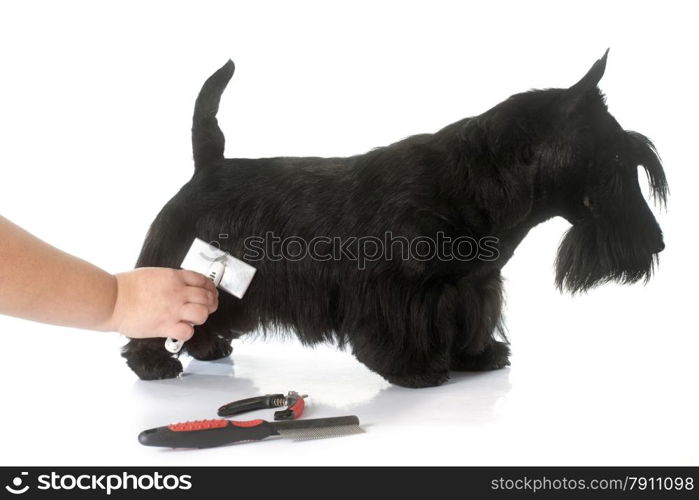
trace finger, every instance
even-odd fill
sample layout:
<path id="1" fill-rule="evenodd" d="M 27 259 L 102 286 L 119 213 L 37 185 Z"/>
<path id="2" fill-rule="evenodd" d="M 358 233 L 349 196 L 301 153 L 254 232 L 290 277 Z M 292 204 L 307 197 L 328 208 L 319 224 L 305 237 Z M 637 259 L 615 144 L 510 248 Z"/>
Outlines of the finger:
<path id="1" fill-rule="evenodd" d="M 185 321 L 195 325 L 200 325 L 205 322 L 209 315 L 209 311 L 206 305 L 192 303 L 188 303 L 183 305 L 180 311 L 180 317 L 181 321 Z"/>
<path id="2" fill-rule="evenodd" d="M 211 300 L 209 304 L 208 303 L 209 311 L 209 315 L 218 309 L 219 301 L 219 297 L 218 290 L 214 289 L 214 290 L 211 294 Z M 206 292 L 209 293 L 211 292 Z"/>
<path id="3" fill-rule="evenodd" d="M 181 276 L 185 283 L 189 286 L 194 286 L 204 288 L 211 291 L 215 291 L 215 287 L 211 281 L 207 277 L 202 274 L 193 271 L 185 270 L 180 271 Z"/>
<path id="4" fill-rule="evenodd" d="M 214 292 L 205 289 L 200 287 L 191 286 L 187 286 L 185 292 L 185 298 L 186 302 L 210 306 L 215 302 L 215 296 Z"/>
<path id="5" fill-rule="evenodd" d="M 168 337 L 174 338 L 178 340 L 185 341 L 189 340 L 193 336 L 194 330 L 192 324 L 183 322 L 178 322 L 168 333 Z"/>
<path id="6" fill-rule="evenodd" d="M 185 292 L 185 302 L 205 305 L 208 309 L 209 314 L 213 313 L 218 307 L 218 293 L 215 289 L 213 292 L 199 287 L 190 287 L 188 286 Z"/>
<path id="7" fill-rule="evenodd" d="M 218 291 L 215 291 L 213 298 L 212 304 L 210 305 L 209 312 L 210 314 L 214 312 L 218 309 L 219 303 L 219 298 Z"/>

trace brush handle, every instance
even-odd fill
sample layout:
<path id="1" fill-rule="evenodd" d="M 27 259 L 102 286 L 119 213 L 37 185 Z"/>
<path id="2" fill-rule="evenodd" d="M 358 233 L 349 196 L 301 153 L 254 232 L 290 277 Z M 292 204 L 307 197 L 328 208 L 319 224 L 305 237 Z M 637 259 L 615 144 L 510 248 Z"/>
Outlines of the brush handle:
<path id="1" fill-rule="evenodd" d="M 286 396 L 283 394 L 269 394 L 262 396 L 249 398 L 236 401 L 224 405 L 219 408 L 217 414 L 221 417 L 227 417 L 247 412 L 261 409 L 274 408 L 282 406 L 286 403 Z"/>
<path id="2" fill-rule="evenodd" d="M 172 354 L 178 354 L 181 349 L 185 341 L 172 338 L 166 338 L 164 345 L 166 350 Z"/>
<path id="3" fill-rule="evenodd" d="M 138 438 L 141 445 L 177 448 L 206 448 L 244 441 L 258 441 L 278 433 L 273 425 L 264 420 L 234 421 L 223 419 L 213 419 L 180 423 L 146 430 L 140 433 Z"/>

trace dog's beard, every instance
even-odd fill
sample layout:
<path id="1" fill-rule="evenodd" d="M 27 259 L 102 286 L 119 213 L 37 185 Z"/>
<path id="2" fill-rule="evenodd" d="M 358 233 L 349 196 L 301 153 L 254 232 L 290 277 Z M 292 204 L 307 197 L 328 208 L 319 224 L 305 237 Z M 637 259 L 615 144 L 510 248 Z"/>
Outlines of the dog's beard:
<path id="1" fill-rule="evenodd" d="M 561 290 L 566 290 L 574 294 L 608 282 L 616 282 L 626 284 L 649 280 L 658 262 L 657 255 L 647 249 L 652 248 L 644 238 L 644 234 L 629 227 L 610 227 L 597 223 L 593 220 L 587 219 L 577 223 L 568 230 L 559 247 L 556 262 L 556 286 Z"/>

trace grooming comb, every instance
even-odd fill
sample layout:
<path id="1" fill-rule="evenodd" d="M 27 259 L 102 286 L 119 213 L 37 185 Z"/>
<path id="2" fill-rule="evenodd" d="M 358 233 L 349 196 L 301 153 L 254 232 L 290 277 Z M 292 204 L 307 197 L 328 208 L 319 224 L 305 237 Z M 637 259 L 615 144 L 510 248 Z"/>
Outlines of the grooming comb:
<path id="1" fill-rule="evenodd" d="M 365 431 L 359 426 L 358 416 L 342 416 L 338 417 L 270 422 L 264 420 L 236 421 L 224 419 L 205 420 L 181 423 L 145 430 L 137 437 L 142 445 L 176 448 L 206 448 L 246 441 L 258 441 L 271 436 L 278 436 L 295 440 L 319 439 L 361 433 Z"/>

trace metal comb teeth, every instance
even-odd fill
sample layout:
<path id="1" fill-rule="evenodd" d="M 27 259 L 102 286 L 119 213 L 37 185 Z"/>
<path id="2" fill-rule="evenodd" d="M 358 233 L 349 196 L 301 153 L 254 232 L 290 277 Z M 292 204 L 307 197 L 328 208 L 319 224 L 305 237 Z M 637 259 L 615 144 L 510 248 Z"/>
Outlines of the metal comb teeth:
<path id="1" fill-rule="evenodd" d="M 276 422 L 273 425 L 276 433 L 282 437 L 297 440 L 304 440 L 319 439 L 329 437 L 335 437 L 360 433 L 365 432 L 359 425 L 359 420 L 357 416 L 351 415 L 347 416 L 301 420 L 296 420 Z"/>
<path id="2" fill-rule="evenodd" d="M 281 437 L 299 441 L 302 440 L 309 440 L 343 436 L 364 433 L 365 431 L 358 425 L 346 425 L 342 426 L 337 426 L 321 428 L 294 429 L 280 430 L 277 431 Z"/>

